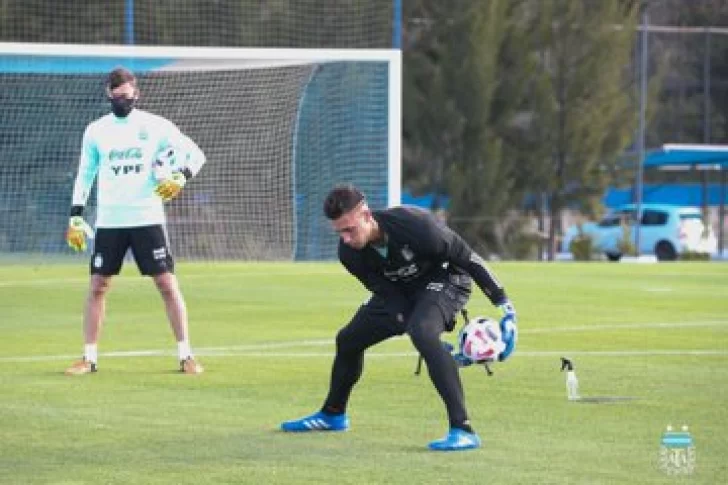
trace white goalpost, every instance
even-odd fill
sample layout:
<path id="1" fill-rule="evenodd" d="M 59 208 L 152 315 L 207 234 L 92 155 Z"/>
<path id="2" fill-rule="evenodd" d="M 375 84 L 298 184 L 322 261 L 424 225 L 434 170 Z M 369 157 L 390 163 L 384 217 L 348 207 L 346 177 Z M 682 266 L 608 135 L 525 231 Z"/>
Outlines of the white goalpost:
<path id="1" fill-rule="evenodd" d="M 367 193 L 372 206 L 379 208 L 400 203 L 401 174 L 401 55 L 400 50 L 220 48 L 0 43 L 0 140 L 0 255 L 35 254 L 47 259 L 71 254 L 62 242 L 85 124 L 109 111 L 103 90 L 104 74 L 121 64 L 137 74 L 141 91 L 139 107 L 169 118 L 202 147 L 209 161 L 182 196 L 167 206 L 168 226 L 173 251 L 178 258 L 206 260 L 309 260 L 334 258 L 337 239 L 321 214 L 324 195 L 337 183 L 353 183 Z M 94 198 L 92 194 L 87 212 L 93 222 Z"/>

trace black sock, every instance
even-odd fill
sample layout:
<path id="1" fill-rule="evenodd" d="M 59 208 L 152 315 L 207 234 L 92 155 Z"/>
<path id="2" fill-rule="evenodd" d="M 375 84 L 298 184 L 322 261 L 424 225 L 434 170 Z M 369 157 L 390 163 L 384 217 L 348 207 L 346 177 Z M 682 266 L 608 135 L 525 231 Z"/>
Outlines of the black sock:
<path id="1" fill-rule="evenodd" d="M 332 406 L 324 406 L 321 411 L 325 414 L 332 416 L 334 416 L 341 415 L 345 413 L 345 411 L 338 407 Z"/>
<path id="2" fill-rule="evenodd" d="M 474 431 L 472 427 L 471 426 L 469 421 L 466 421 L 462 422 L 451 422 L 450 424 L 451 428 L 455 428 L 463 430 L 469 433 L 474 433 Z"/>

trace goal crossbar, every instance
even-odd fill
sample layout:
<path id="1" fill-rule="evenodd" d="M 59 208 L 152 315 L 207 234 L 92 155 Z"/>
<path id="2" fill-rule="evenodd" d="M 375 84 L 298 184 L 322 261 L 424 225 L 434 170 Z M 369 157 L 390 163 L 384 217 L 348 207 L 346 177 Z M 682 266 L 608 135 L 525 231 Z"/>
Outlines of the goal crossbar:
<path id="1" fill-rule="evenodd" d="M 234 60 L 238 59 L 255 60 L 292 60 L 314 62 L 360 61 L 378 61 L 395 62 L 401 58 L 401 51 L 393 49 L 321 49 L 299 48 L 252 48 L 206 47 L 158 46 L 71 44 L 26 43 L 0 42 L 0 55 L 83 57 L 117 57 L 121 58 L 184 59 Z"/>

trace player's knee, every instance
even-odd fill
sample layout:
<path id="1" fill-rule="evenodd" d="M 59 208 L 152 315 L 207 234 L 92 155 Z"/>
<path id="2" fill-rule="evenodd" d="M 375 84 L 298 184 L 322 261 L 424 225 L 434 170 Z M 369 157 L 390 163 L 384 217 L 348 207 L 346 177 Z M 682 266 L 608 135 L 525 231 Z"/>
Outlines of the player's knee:
<path id="1" fill-rule="evenodd" d="M 159 291 L 162 295 L 173 295 L 178 291 L 178 287 L 176 279 L 171 273 L 162 273 L 164 274 L 157 275 L 153 277 L 155 285 Z"/>
<path id="2" fill-rule="evenodd" d="M 440 340 L 440 332 L 439 332 L 427 325 L 411 325 L 407 331 L 414 346 L 423 356 L 431 351 L 439 351 L 441 347 Z"/>
<path id="3" fill-rule="evenodd" d="M 361 351 L 360 350 L 355 338 L 346 326 L 338 331 L 337 335 L 335 340 L 337 353 L 349 353 Z"/>
<path id="4" fill-rule="evenodd" d="M 108 277 L 97 275 L 93 275 L 91 279 L 90 287 L 90 291 L 93 297 L 99 297 L 103 296 L 107 293 L 110 288 L 110 278 Z"/>

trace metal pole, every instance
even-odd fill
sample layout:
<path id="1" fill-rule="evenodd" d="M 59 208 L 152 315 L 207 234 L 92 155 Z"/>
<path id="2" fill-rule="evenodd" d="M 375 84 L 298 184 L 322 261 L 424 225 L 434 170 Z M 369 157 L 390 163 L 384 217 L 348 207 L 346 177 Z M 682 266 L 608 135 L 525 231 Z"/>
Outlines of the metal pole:
<path id="1" fill-rule="evenodd" d="M 706 29 L 705 36 L 703 86 L 704 108 L 704 143 L 708 145 L 711 141 L 711 45 L 711 39 L 710 30 Z M 700 177 L 701 181 L 701 185 L 702 213 L 707 222 L 708 214 L 708 170 L 703 170 Z"/>
<path id="2" fill-rule="evenodd" d="M 129 45 L 133 45 L 135 43 L 134 34 L 134 0 L 125 0 L 125 44 Z"/>
<path id="3" fill-rule="evenodd" d="M 724 164 L 721 169 L 721 187 L 720 194 L 719 217 L 718 249 L 718 254 L 721 259 L 723 258 L 724 244 L 725 218 L 726 188 L 728 169 Z"/>
<path id="4" fill-rule="evenodd" d="M 648 51 L 647 47 L 648 35 L 648 31 L 647 27 L 648 21 L 647 6 L 643 4 L 642 18 L 640 68 L 639 122 L 639 132 L 637 137 L 638 153 L 638 166 L 636 179 L 635 202 L 636 209 L 635 246 L 637 257 L 641 254 L 640 246 L 641 242 L 641 213 L 643 198 L 643 185 L 645 150 L 646 112 L 647 92 L 647 77 Z"/>
<path id="5" fill-rule="evenodd" d="M 395 49 L 402 49 L 402 0 L 393 0 L 393 17 L 392 40 L 392 47 Z"/>
<path id="6" fill-rule="evenodd" d="M 711 123 L 710 121 L 711 113 L 711 39 L 710 30 L 706 29 L 704 59 L 704 81 L 703 85 L 704 105 L 704 143 L 709 144 L 711 140 Z"/>

